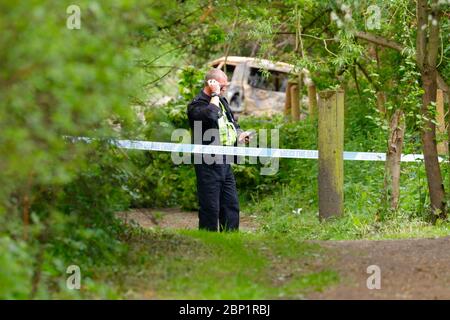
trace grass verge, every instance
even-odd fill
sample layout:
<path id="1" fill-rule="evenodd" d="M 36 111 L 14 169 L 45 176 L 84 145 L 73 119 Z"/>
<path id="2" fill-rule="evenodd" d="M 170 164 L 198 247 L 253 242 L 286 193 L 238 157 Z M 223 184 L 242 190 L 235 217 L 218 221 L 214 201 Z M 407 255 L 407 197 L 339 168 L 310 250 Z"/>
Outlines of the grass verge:
<path id="1" fill-rule="evenodd" d="M 145 232 L 130 241 L 130 249 L 127 259 L 127 264 L 122 273 L 116 275 L 119 290 L 123 292 L 125 298 L 164 299 L 303 299 L 309 292 L 319 291 L 339 281 L 337 273 L 321 266 L 327 265 L 325 251 L 318 244 L 306 243 L 291 237 L 268 236 L 261 233 L 215 233 L 199 231 L 169 231 L 155 230 Z"/>

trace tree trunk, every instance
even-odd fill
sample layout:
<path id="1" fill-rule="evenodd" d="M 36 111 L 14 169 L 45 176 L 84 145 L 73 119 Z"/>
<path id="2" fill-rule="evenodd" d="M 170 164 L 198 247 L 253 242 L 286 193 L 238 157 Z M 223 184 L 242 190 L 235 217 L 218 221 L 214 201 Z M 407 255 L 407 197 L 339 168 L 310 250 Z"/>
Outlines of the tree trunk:
<path id="1" fill-rule="evenodd" d="M 380 114 L 385 115 L 386 113 L 386 109 L 385 105 L 386 103 L 386 96 L 385 92 L 381 91 L 379 91 L 376 93 L 377 99 L 377 107 L 380 113 Z"/>
<path id="2" fill-rule="evenodd" d="M 437 69 L 436 65 L 440 43 L 439 38 L 439 26 L 440 12 L 438 11 L 437 0 L 432 0 L 432 4 L 429 8 L 427 0 L 417 0 L 416 12 L 417 18 L 416 55 L 416 60 L 421 73 L 422 85 L 424 92 L 422 99 L 421 115 L 424 122 L 421 134 L 426 173 L 431 204 L 433 223 L 438 217 L 445 218 L 445 193 L 438 158 L 436 139 L 436 128 L 429 109 L 432 103 L 436 102 L 437 80 Z"/>
<path id="3" fill-rule="evenodd" d="M 445 217 L 445 192 L 438 159 L 436 140 L 436 127 L 432 119 L 432 117 L 428 109 L 431 103 L 436 101 L 436 91 L 437 87 L 436 80 L 436 69 L 425 68 L 422 72 L 422 79 L 424 91 L 423 102 L 421 109 L 422 116 L 425 117 L 425 124 L 422 130 L 422 139 L 424 159 L 430 197 L 431 205 L 433 212 L 432 220 L 435 221 L 438 217 L 443 218 Z"/>
<path id="4" fill-rule="evenodd" d="M 390 203 L 391 209 L 396 210 L 398 209 L 400 190 L 401 157 L 405 130 L 405 125 L 403 111 L 398 109 L 392 117 L 390 124 L 390 128 L 388 140 L 388 148 L 386 156 L 386 172 L 384 184 L 385 189 L 386 201 Z"/>
<path id="5" fill-rule="evenodd" d="M 443 155 L 448 154 L 448 142 L 445 137 L 446 133 L 445 112 L 444 103 L 444 94 L 443 90 L 439 89 L 437 90 L 436 103 L 437 115 L 436 120 L 438 125 L 437 130 L 438 139 L 437 148 L 438 154 Z"/>
<path id="6" fill-rule="evenodd" d="M 448 108 L 448 111 L 445 118 L 446 118 L 447 134 L 447 148 L 449 157 L 447 159 L 447 167 L 449 172 L 450 170 L 450 108 Z M 450 99 L 450 95 L 449 93 L 444 91 L 444 101 L 448 101 Z"/>

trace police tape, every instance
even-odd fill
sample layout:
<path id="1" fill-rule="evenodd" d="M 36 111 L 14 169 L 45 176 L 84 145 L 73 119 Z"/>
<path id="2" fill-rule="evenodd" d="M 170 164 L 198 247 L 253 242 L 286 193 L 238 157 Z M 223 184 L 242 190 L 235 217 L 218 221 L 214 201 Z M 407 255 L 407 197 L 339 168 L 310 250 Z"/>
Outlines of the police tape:
<path id="1" fill-rule="evenodd" d="M 134 140 L 120 140 L 110 139 L 110 143 L 123 149 L 155 151 L 183 153 L 228 155 L 270 158 L 282 158 L 305 159 L 319 159 L 319 154 L 317 150 L 293 149 L 264 148 L 223 146 L 211 145 L 188 144 Z M 343 160 L 364 161 L 386 161 L 386 153 L 364 152 L 351 152 L 343 151 Z M 423 154 L 402 154 L 401 159 L 402 162 L 420 162 L 424 160 Z M 65 136 L 73 141 L 81 141 L 90 142 L 95 139 L 84 137 L 69 137 Z M 439 156 L 439 162 L 445 160 Z"/>

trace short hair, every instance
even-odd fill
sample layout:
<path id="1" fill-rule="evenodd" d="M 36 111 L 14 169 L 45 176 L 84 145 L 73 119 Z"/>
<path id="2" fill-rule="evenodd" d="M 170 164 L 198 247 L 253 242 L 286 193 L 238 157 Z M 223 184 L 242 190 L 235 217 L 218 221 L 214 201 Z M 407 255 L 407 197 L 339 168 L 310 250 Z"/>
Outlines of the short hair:
<path id="1" fill-rule="evenodd" d="M 205 85 L 207 85 L 207 81 L 213 79 L 218 80 L 218 78 L 225 77 L 225 78 L 227 77 L 225 73 L 221 70 L 217 68 L 213 68 L 209 70 L 208 70 L 205 76 L 204 82 L 205 80 Z"/>

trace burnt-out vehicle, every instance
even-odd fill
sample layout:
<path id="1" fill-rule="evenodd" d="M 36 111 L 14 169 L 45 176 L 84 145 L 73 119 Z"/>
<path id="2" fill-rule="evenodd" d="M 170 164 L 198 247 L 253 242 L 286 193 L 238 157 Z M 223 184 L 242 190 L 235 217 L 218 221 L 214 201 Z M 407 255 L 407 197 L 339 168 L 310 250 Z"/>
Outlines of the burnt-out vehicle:
<path id="1" fill-rule="evenodd" d="M 261 115 L 270 115 L 283 112 L 287 87 L 289 78 L 289 74 L 293 72 L 293 65 L 281 62 L 272 62 L 268 60 L 248 57 L 229 56 L 217 59 L 209 63 L 209 66 L 221 69 L 226 73 L 230 84 L 227 91 L 226 96 L 234 113 L 240 114 Z"/>

